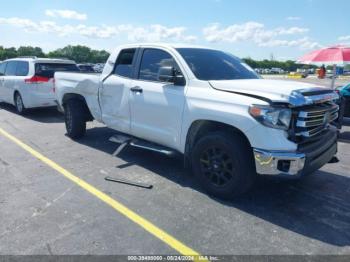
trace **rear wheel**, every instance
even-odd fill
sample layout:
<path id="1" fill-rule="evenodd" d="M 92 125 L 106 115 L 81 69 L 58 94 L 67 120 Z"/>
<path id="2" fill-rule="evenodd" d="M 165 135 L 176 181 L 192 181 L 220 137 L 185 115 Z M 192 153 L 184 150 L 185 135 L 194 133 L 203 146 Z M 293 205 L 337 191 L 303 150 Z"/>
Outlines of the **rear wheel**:
<path id="1" fill-rule="evenodd" d="M 83 102 L 78 100 L 70 100 L 65 104 L 64 109 L 65 123 L 68 136 L 74 139 L 77 139 L 82 137 L 85 135 L 86 131 L 85 110 Z"/>
<path id="2" fill-rule="evenodd" d="M 253 156 L 249 145 L 239 134 L 235 135 L 224 132 L 214 132 L 202 137 L 195 145 L 191 155 L 193 171 L 202 186 L 209 194 L 225 199 L 230 199 L 246 192 L 252 187 L 256 174 L 254 168 Z"/>
<path id="3" fill-rule="evenodd" d="M 21 115 L 23 115 L 26 109 L 25 108 L 24 103 L 23 105 L 23 100 L 21 96 L 18 92 L 16 92 L 14 98 L 15 105 L 17 113 Z"/>

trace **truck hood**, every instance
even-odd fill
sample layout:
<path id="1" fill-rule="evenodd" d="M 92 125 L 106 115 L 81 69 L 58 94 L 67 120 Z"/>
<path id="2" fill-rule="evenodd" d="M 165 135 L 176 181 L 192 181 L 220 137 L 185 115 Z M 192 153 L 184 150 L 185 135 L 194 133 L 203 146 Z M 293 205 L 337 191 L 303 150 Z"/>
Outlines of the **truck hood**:
<path id="1" fill-rule="evenodd" d="M 243 80 L 229 80 L 209 81 L 210 85 L 217 90 L 235 93 L 254 97 L 271 103 L 287 103 L 293 106 L 299 106 L 338 99 L 338 96 L 332 89 L 307 83 L 293 81 L 258 79 L 245 79 Z"/>

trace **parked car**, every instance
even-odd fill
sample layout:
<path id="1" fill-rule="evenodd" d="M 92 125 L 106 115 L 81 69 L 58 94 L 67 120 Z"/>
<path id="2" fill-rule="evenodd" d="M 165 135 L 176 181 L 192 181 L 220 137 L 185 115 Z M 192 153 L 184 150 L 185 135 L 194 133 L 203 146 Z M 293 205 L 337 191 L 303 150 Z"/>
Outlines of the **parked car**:
<path id="1" fill-rule="evenodd" d="M 280 68 L 271 68 L 270 71 L 271 74 L 284 74 L 284 70 Z"/>
<path id="2" fill-rule="evenodd" d="M 55 73 L 56 93 L 59 107 L 64 111 L 67 134 L 74 139 L 82 137 L 86 131 L 86 122 L 95 119 L 122 133 L 110 139 L 121 144 L 117 152 L 127 145 L 155 151 L 169 155 L 176 153 L 183 155 L 186 166 L 191 167 L 199 182 L 210 194 L 226 199 L 245 192 L 250 189 L 257 175 L 280 176 L 290 178 L 297 178 L 315 171 L 331 160 L 337 151 L 337 129 L 330 124 L 337 116 L 338 107 L 334 101 L 339 97 L 333 90 L 309 84 L 290 81 L 261 79 L 253 70 L 234 56 L 222 51 L 183 45 L 151 44 L 123 45 L 110 55 L 101 75 L 91 74 Z"/>
<path id="3" fill-rule="evenodd" d="M 94 68 L 95 72 L 100 73 L 102 73 L 104 67 L 104 63 L 98 63 L 94 65 Z"/>
<path id="4" fill-rule="evenodd" d="M 94 67 L 94 65 L 92 64 L 77 64 L 77 66 L 81 72 L 88 73 L 93 73 L 95 72 Z"/>
<path id="5" fill-rule="evenodd" d="M 340 129 L 342 125 L 343 119 L 343 117 L 350 117 L 350 83 L 347 84 L 336 88 L 336 91 L 340 96 L 339 100 L 336 102 L 339 104 L 340 108 L 339 118 L 336 122 L 338 128 Z"/>
<path id="6" fill-rule="evenodd" d="M 0 65 L 0 101 L 15 105 L 16 109 L 19 114 L 23 114 L 27 108 L 46 107 L 55 106 L 55 102 L 53 78 L 55 71 L 79 71 L 74 61 L 58 59 L 52 59 L 31 57 L 29 58 L 18 58 L 5 60 Z"/>
<path id="7" fill-rule="evenodd" d="M 350 83 L 347 84 L 339 88 L 336 89 L 338 90 L 340 95 L 343 97 L 350 99 Z"/>

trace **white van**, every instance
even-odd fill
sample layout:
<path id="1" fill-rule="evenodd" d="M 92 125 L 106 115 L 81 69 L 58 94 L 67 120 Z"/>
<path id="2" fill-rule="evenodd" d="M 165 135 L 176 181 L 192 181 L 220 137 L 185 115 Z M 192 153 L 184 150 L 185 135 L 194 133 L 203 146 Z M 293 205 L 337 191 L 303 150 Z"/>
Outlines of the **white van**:
<path id="1" fill-rule="evenodd" d="M 74 61 L 63 59 L 54 59 L 30 57 L 24 57 L 22 58 L 9 59 L 4 61 L 0 64 L 0 101 L 14 105 L 19 114 L 23 114 L 27 108 L 48 107 L 55 106 L 54 81 L 54 73 L 58 71 L 64 71 L 77 72 L 79 70 Z"/>

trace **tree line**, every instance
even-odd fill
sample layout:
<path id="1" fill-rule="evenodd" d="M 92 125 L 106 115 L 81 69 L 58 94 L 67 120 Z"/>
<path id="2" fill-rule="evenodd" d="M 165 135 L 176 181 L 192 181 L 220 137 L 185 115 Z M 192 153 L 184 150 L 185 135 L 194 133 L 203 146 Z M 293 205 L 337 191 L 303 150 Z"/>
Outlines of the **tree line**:
<path id="1" fill-rule="evenodd" d="M 269 60 L 266 59 L 261 61 L 255 60 L 251 58 L 243 58 L 242 60 L 246 63 L 253 68 L 271 69 L 272 68 L 280 68 L 284 70 L 285 71 L 291 72 L 295 71 L 299 68 L 317 68 L 316 66 L 312 65 L 307 65 L 299 64 L 294 61 L 290 60 L 285 61 Z"/>
<path id="2" fill-rule="evenodd" d="M 65 58 L 73 60 L 79 63 L 105 63 L 109 55 L 108 51 L 102 50 L 94 50 L 88 47 L 79 45 L 74 46 L 68 45 L 68 46 L 46 53 L 39 47 L 26 46 L 22 46 L 18 48 L 13 47 L 7 48 L 0 46 L 0 61 L 12 58 L 23 56 L 35 56 L 45 58 Z"/>
<path id="3" fill-rule="evenodd" d="M 95 50 L 86 46 L 78 45 L 75 46 L 69 45 L 68 46 L 46 53 L 39 47 L 26 46 L 22 46 L 16 49 L 15 47 L 5 48 L 0 45 L 0 61 L 11 58 L 14 58 L 20 56 L 32 56 L 52 58 L 65 58 L 73 60 L 79 63 L 104 63 L 107 59 L 109 55 L 108 51 L 102 50 Z M 291 60 L 285 61 L 267 60 L 267 59 L 259 61 L 251 58 L 243 58 L 242 60 L 253 68 L 261 68 L 266 69 L 277 68 L 281 68 L 286 71 L 296 71 L 297 68 L 311 68 L 314 66 L 308 66 L 297 64 L 296 62 Z"/>

